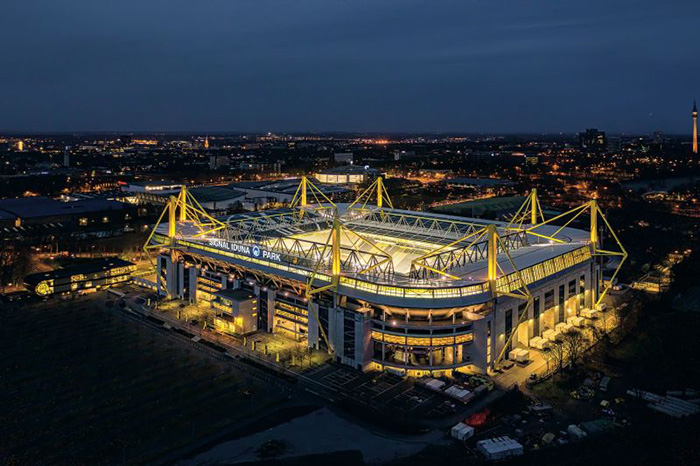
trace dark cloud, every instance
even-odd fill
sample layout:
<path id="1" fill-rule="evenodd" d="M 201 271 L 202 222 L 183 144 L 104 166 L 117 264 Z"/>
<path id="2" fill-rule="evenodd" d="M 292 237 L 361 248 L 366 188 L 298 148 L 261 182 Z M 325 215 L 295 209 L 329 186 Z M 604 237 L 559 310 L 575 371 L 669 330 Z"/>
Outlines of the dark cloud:
<path id="1" fill-rule="evenodd" d="M 457 1 L 211 0 L 195 2 L 181 0 L 59 1 L 5 0 L 0 8 L 4 19 L 0 34 L 0 128 L 6 130 L 39 131 L 101 130 L 281 131 L 336 130 L 359 131 L 569 132 L 593 125 L 612 131 L 646 131 L 687 132 L 689 108 L 698 89 L 700 66 L 698 58 L 700 3 L 694 0 L 659 2 L 655 0 L 465 0 Z"/>

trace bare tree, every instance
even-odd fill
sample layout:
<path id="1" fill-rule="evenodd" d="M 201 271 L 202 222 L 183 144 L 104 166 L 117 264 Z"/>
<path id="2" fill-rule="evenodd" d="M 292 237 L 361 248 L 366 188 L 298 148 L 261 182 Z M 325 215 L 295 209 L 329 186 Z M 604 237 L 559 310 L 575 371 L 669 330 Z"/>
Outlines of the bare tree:
<path id="1" fill-rule="evenodd" d="M 572 366 L 576 366 L 583 353 L 588 347 L 589 341 L 583 333 L 577 329 L 570 329 L 562 335 L 562 343 L 569 360 Z"/>
<path id="2" fill-rule="evenodd" d="M 308 362 L 310 366 L 310 354 L 305 347 L 301 344 L 300 343 L 297 347 L 300 360 L 301 361 L 300 365 L 303 369 L 304 362 Z"/>
<path id="3" fill-rule="evenodd" d="M 542 352 L 543 357 L 547 365 L 547 373 L 554 372 L 558 367 L 558 363 L 557 356 L 552 350 L 547 350 Z"/>
<path id="4" fill-rule="evenodd" d="M 556 368 L 557 371 L 561 371 L 566 364 L 566 349 L 562 340 L 556 340 L 551 342 L 549 349 L 545 354 L 549 353 L 549 359 L 552 363 L 553 368 Z"/>
<path id="5" fill-rule="evenodd" d="M 588 325 L 581 330 L 586 338 L 591 341 L 595 342 L 601 339 L 606 334 L 602 329 L 595 325 Z"/>
<path id="6" fill-rule="evenodd" d="M 31 254 L 30 250 L 19 242 L 5 243 L 0 249 L 0 285 L 4 289 L 7 283 L 19 283 L 31 270 Z"/>
<path id="7" fill-rule="evenodd" d="M 294 356 L 295 359 L 297 364 L 300 368 L 303 368 L 304 359 L 305 353 L 302 348 L 301 345 L 294 345 L 292 349 L 290 350 Z"/>

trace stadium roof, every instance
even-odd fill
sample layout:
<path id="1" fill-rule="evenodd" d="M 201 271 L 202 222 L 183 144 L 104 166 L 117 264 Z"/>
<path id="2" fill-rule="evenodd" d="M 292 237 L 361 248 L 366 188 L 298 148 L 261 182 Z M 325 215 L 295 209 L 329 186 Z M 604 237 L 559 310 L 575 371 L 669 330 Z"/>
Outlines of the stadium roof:
<path id="1" fill-rule="evenodd" d="M 378 253 L 377 247 L 390 256 L 396 275 L 388 282 L 401 285 L 415 282 L 408 277 L 412 263 L 421 256 L 440 250 L 465 234 L 447 231 L 449 224 L 459 224 L 463 228 L 473 225 L 478 228 L 491 224 L 495 225 L 503 236 L 508 234 L 507 224 L 503 222 L 467 218 L 431 213 L 383 208 L 373 216 L 362 216 L 344 219 L 346 227 L 372 242 L 360 241 L 354 236 L 343 236 L 343 261 L 354 250 L 361 254 Z M 328 217 L 320 216 L 317 221 L 307 217 L 308 225 L 288 225 L 280 215 L 283 211 L 262 211 L 255 215 L 245 214 L 231 216 L 225 222 L 238 228 L 254 228 L 256 238 L 251 244 L 258 244 L 263 249 L 272 247 L 281 235 L 288 244 L 299 239 L 298 249 L 306 251 L 314 247 L 322 248 L 329 236 L 330 228 Z M 560 230 L 560 242 L 553 242 L 535 237 L 530 238 L 530 243 L 521 245 L 509 251 L 517 269 L 522 269 L 588 245 L 588 232 L 567 227 Z M 455 267 L 449 273 L 459 278 L 454 285 L 482 283 L 486 280 L 487 261 L 481 257 Z M 200 230 L 191 224 L 178 222 L 178 235 L 186 241 L 208 244 L 212 236 L 197 237 Z M 499 260 L 503 273 L 511 273 L 515 269 L 499 250 Z M 537 231 L 541 234 L 552 234 L 561 227 L 553 225 L 544 225 Z M 422 226 L 405 224 L 404 218 L 421 218 Z M 261 219 L 269 219 L 270 230 L 260 229 Z M 341 217 L 346 213 L 347 204 L 337 204 Z M 162 235 L 168 231 L 167 224 L 161 223 L 157 229 Z M 440 281 L 441 286 L 449 286 L 451 283 Z M 447 249 L 459 249 L 460 246 L 452 246 Z M 259 267 L 254 264 L 249 264 L 253 268 Z"/>

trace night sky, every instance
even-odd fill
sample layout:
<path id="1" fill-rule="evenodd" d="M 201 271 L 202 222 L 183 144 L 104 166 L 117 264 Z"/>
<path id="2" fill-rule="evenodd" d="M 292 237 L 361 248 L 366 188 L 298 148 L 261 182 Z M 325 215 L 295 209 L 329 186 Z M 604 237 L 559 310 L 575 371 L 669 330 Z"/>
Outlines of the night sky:
<path id="1" fill-rule="evenodd" d="M 692 99 L 700 96 L 700 0 L 493 0 L 425 1 L 287 0 L 137 0 L 2 0 L 0 36 L 0 131 L 194 131 L 198 132 L 255 131 L 489 132 L 576 132 L 591 126 L 614 132 L 663 132 L 689 134 Z"/>

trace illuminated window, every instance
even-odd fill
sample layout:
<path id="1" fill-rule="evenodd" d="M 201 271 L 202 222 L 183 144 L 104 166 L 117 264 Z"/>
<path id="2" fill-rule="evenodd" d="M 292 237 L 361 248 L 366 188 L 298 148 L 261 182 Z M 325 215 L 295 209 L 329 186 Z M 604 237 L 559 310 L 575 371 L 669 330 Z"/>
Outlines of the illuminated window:
<path id="1" fill-rule="evenodd" d="M 82 226 L 87 226 L 88 224 L 88 219 L 85 217 L 79 219 L 79 225 Z"/>

